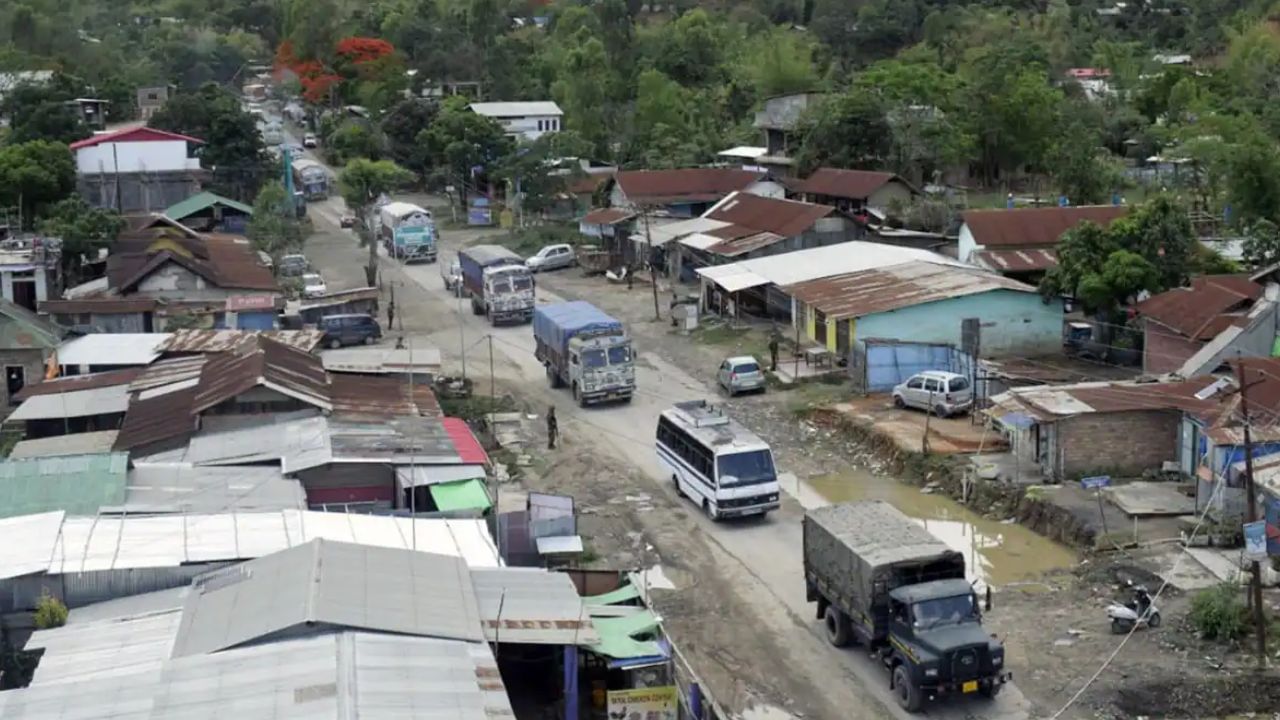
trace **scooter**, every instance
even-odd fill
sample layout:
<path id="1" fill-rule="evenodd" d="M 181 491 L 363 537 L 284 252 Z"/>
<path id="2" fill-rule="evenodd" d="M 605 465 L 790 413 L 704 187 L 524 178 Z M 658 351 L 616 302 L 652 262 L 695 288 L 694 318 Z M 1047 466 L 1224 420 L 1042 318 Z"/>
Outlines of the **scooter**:
<path id="1" fill-rule="evenodd" d="M 1111 621 L 1111 629 L 1114 634 L 1124 634 L 1133 630 L 1135 626 L 1140 627 L 1157 628 L 1161 623 L 1161 616 L 1146 588 L 1142 586 L 1138 586 L 1134 588 L 1134 599 L 1123 604 L 1119 603 L 1113 603 L 1107 607 L 1106 612 Z"/>

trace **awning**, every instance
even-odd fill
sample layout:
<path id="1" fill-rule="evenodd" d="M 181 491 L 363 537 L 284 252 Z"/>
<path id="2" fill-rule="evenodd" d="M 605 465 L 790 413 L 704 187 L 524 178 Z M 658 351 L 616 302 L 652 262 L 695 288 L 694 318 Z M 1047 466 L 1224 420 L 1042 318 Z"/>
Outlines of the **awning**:
<path id="1" fill-rule="evenodd" d="M 484 466 L 477 464 L 465 465 L 429 465 L 397 466 L 396 471 L 397 483 L 402 490 L 411 487 L 427 486 L 472 479 L 484 480 L 486 476 Z"/>
<path id="2" fill-rule="evenodd" d="M 566 536 L 538 537 L 535 542 L 539 555 L 574 554 L 584 553 L 584 545 L 581 537 L 577 535 L 568 535 Z"/>
<path id="3" fill-rule="evenodd" d="M 658 629 L 658 618 L 650 611 L 646 609 L 621 617 L 593 617 L 592 621 L 602 640 L 598 645 L 591 646 L 591 651 L 621 661 L 646 660 L 667 657 L 659 641 L 649 640 L 637 640 L 634 636 L 638 635 L 655 634 Z"/>
<path id="4" fill-rule="evenodd" d="M 474 479 L 438 484 L 430 486 L 430 491 L 437 508 L 441 511 L 468 510 L 485 510 L 491 507 L 492 503 L 488 495 L 483 481 Z"/>
<path id="5" fill-rule="evenodd" d="M 612 591 L 600 595 L 590 596 L 583 599 L 589 605 L 612 605 L 629 601 L 640 597 L 639 590 L 633 585 L 628 583 Z"/>

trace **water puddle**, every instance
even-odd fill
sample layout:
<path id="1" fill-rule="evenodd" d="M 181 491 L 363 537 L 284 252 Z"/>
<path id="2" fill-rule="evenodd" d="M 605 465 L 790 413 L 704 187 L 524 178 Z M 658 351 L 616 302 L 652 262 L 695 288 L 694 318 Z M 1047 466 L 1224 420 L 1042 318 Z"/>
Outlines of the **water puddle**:
<path id="1" fill-rule="evenodd" d="M 1078 559 L 1074 552 L 1017 524 L 984 518 L 944 496 L 922 493 L 919 489 L 889 478 L 858 472 L 846 472 L 817 477 L 803 481 L 787 478 L 795 485 L 783 485 L 806 507 L 857 500 L 886 500 L 918 522 L 951 548 L 965 555 L 969 579 L 997 587 L 1034 580 L 1044 572 L 1073 566 Z"/>
<path id="2" fill-rule="evenodd" d="M 776 706 L 765 704 L 755 704 L 743 711 L 739 717 L 739 720 L 796 720 L 796 716 Z"/>

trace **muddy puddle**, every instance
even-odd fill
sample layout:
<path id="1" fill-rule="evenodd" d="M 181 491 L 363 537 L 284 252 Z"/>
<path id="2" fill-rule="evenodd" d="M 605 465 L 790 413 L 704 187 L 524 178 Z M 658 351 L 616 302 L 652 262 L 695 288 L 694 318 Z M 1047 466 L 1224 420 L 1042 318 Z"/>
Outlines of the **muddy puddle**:
<path id="1" fill-rule="evenodd" d="M 802 481 L 789 476 L 783 487 L 805 507 L 857 500 L 883 500 L 889 502 L 925 527 L 940 540 L 965 556 L 970 578 L 997 588 L 1024 583 L 1034 584 L 1037 577 L 1048 571 L 1071 567 L 1079 560 L 1074 552 L 1017 524 L 984 518 L 944 496 L 923 493 L 917 488 L 891 478 L 853 471 L 810 478 Z"/>

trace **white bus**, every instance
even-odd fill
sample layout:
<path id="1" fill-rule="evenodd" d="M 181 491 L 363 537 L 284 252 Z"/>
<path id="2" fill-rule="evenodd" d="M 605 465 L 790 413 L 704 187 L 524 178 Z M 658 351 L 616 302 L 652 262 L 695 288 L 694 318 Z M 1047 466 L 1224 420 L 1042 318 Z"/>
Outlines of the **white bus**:
<path id="1" fill-rule="evenodd" d="M 779 507 L 780 490 L 770 448 L 765 442 L 725 414 L 722 410 L 703 401 L 680 402 L 660 415 L 656 435 L 656 449 L 659 465 L 670 475 L 678 493 L 697 502 L 712 520 L 735 516 L 764 514 Z"/>

